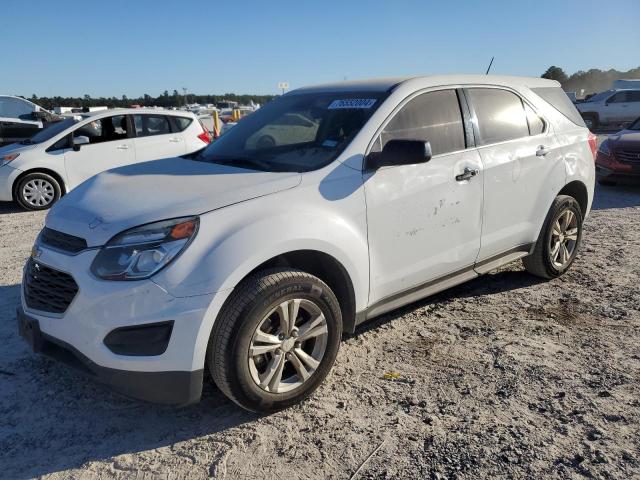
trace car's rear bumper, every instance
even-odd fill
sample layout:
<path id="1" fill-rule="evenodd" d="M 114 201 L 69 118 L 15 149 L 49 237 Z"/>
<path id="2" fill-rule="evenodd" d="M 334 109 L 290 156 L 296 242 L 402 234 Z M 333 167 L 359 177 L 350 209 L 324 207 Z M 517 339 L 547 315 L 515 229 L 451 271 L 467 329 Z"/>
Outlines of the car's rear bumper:
<path id="1" fill-rule="evenodd" d="M 134 398 L 155 403 L 175 405 L 186 405 L 199 401 L 202 392 L 203 370 L 189 371 L 153 371 L 149 372 L 124 370 L 109 368 L 98 365 L 71 345 L 41 331 L 38 320 L 27 315 L 21 307 L 17 309 L 17 318 L 20 335 L 27 341 L 33 350 L 58 360 L 125 395 Z"/>

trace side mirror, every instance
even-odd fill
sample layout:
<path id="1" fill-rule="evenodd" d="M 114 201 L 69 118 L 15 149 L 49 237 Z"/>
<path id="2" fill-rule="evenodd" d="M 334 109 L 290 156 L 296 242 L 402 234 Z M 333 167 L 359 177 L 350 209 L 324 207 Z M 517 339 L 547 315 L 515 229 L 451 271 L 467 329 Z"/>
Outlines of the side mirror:
<path id="1" fill-rule="evenodd" d="M 86 145 L 90 143 L 90 141 L 89 137 L 80 135 L 82 136 L 75 136 L 73 139 L 73 150 L 75 151 L 79 151 L 81 147 L 81 145 Z"/>
<path id="2" fill-rule="evenodd" d="M 420 140 L 413 140 L 395 139 L 387 142 L 381 152 L 373 153 L 369 154 L 366 160 L 366 168 L 369 170 L 375 170 L 384 166 L 410 165 L 428 162 L 432 156 L 432 151 L 430 143 Z"/>

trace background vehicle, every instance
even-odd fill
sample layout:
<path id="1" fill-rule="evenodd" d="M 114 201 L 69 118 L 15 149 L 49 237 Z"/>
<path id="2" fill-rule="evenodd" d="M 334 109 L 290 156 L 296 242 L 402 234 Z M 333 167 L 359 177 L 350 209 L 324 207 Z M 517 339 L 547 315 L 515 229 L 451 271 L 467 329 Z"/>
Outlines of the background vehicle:
<path id="1" fill-rule="evenodd" d="M 626 89 L 624 90 L 611 90 L 594 95 L 584 102 L 576 104 L 576 107 L 581 114 L 587 126 L 592 131 L 600 126 L 613 125 L 618 125 L 633 121 L 640 116 L 640 89 Z"/>
<path id="2" fill-rule="evenodd" d="M 205 367 L 223 392 L 242 407 L 263 413 L 284 408 L 307 398 L 326 377 L 336 357 L 342 332 L 351 332 L 364 321 L 522 258 L 528 272 L 547 279 L 563 275 L 577 255 L 584 221 L 593 199 L 595 140 L 558 82 L 541 79 L 476 75 L 345 82 L 296 90 L 278 98 L 242 121 L 206 149 L 193 155 L 116 169 L 97 175 L 66 196 L 52 209 L 26 266 L 19 323 L 25 339 L 47 351 L 52 345 L 116 389 L 136 397 L 166 403 L 190 403 L 200 398 Z M 259 132 L 283 129 L 289 120 L 302 118 L 318 126 L 312 139 L 307 129 L 292 128 L 277 145 L 252 143 Z"/>
<path id="3" fill-rule="evenodd" d="M 31 102 L 22 98 L 13 96 L 0 95 L 0 146 L 18 142 L 30 137 L 49 124 L 61 120 L 59 117 Z"/>
<path id="4" fill-rule="evenodd" d="M 18 144 L 13 144 L 0 148 L 0 201 L 16 201 L 26 209 L 39 210 L 48 208 L 64 194 L 99 172 L 121 166 L 163 158 L 179 156 L 201 149 L 210 142 L 210 135 L 192 113 L 123 109 L 119 110 L 106 110 L 67 118 L 52 125 Z"/>
<path id="5" fill-rule="evenodd" d="M 598 182 L 604 185 L 613 185 L 621 180 L 640 180 L 640 116 L 630 126 L 614 135 L 611 135 L 600 144 L 596 159 L 596 172 Z"/>

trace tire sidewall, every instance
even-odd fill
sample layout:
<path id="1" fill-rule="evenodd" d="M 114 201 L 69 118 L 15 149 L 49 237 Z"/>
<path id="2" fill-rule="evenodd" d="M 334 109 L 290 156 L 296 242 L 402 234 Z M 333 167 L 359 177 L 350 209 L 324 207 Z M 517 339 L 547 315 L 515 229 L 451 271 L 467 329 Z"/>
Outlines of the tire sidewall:
<path id="1" fill-rule="evenodd" d="M 579 205 L 575 199 L 571 197 L 566 197 L 559 202 L 555 207 L 549 219 L 545 233 L 544 241 L 543 258 L 546 270 L 553 277 L 557 277 L 563 274 L 572 265 L 581 244 L 583 227 L 583 216 Z M 578 235 L 575 247 L 572 253 L 569 261 L 564 267 L 560 268 L 555 267 L 550 257 L 550 247 L 553 225 L 566 209 L 570 209 L 576 216 L 578 221 Z"/>
<path id="2" fill-rule="evenodd" d="M 341 314 L 335 296 L 326 285 L 308 278 L 288 278 L 265 290 L 246 306 L 238 320 L 238 329 L 230 350 L 231 360 L 230 365 L 233 370 L 233 376 L 238 379 L 236 393 L 257 407 L 261 411 L 276 411 L 300 402 L 311 394 L 323 381 L 332 367 L 338 352 L 341 338 L 342 326 Z M 262 389 L 253 381 L 249 368 L 248 354 L 250 343 L 256 328 L 267 313 L 281 303 L 292 298 L 306 299 L 317 305 L 324 315 L 327 322 L 328 332 L 327 346 L 320 365 L 312 377 L 300 387 L 292 391 L 279 394 L 270 393 Z"/>
<path id="3" fill-rule="evenodd" d="M 14 194 L 16 200 L 19 205 L 28 210 L 36 211 L 49 209 L 52 206 L 61 198 L 61 187 L 57 180 L 51 176 L 43 173 L 34 173 L 32 174 L 28 174 L 21 179 L 17 184 Z M 53 186 L 54 192 L 54 198 L 50 203 L 44 206 L 35 206 L 26 201 L 23 197 L 23 191 L 25 184 L 34 179 L 42 179 L 47 181 Z"/>

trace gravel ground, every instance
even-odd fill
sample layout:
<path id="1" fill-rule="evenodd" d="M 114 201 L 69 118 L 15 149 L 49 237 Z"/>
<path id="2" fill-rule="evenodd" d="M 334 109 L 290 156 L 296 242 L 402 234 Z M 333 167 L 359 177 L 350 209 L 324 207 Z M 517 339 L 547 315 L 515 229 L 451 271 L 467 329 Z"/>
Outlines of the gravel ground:
<path id="1" fill-rule="evenodd" d="M 181 409 L 164 408 L 125 399 L 57 363 L 31 353 L 15 331 L 14 310 L 18 302 L 21 268 L 45 216 L 41 213 L 25 213 L 10 205 L 0 206 L 0 476 L 4 478 L 113 478 L 162 479 L 219 477 L 224 478 L 365 478 L 640 478 L 640 266 L 640 187 L 598 188 L 593 214 L 588 218 L 582 250 L 573 268 L 560 279 L 545 283 L 525 273 L 519 261 L 476 280 L 377 319 L 344 340 L 334 371 L 309 402 L 271 416 L 255 416 L 239 409 L 208 383 L 201 404 Z"/>

